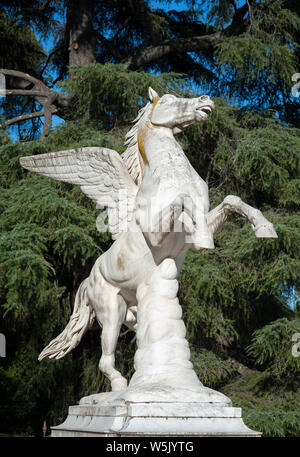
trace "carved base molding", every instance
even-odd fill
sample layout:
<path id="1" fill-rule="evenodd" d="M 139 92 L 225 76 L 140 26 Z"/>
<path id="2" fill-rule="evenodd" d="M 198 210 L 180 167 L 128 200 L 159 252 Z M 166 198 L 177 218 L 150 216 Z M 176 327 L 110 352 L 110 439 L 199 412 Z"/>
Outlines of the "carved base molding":
<path id="1" fill-rule="evenodd" d="M 220 403 L 215 404 L 211 403 L 183 402 L 161 402 L 139 403 L 118 400 L 91 404 L 82 404 L 70 407 L 68 416 L 64 423 L 52 428 L 52 437 L 155 437 L 166 436 L 217 437 L 260 437 L 261 433 L 249 429 L 244 423 L 241 416 L 241 408 L 236 408 Z"/>

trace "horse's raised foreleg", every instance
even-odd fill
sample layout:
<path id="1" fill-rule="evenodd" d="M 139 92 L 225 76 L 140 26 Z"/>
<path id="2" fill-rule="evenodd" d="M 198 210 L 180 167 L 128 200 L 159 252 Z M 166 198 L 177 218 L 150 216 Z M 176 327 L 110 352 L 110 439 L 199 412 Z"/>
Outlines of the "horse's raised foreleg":
<path id="1" fill-rule="evenodd" d="M 214 247 L 213 235 L 207 223 L 206 216 L 204 209 L 204 203 L 203 199 L 198 196 L 194 199 L 188 196 L 184 200 L 184 211 L 180 217 L 180 220 L 183 222 L 186 233 L 187 233 L 186 242 L 193 245 L 195 249 L 199 250 L 204 248 L 213 249 Z"/>
<path id="2" fill-rule="evenodd" d="M 229 195 L 224 199 L 222 203 L 208 213 L 206 216 L 207 223 L 212 233 L 215 234 L 219 232 L 227 219 L 231 214 L 235 213 L 239 214 L 248 219 L 257 238 L 277 238 L 277 235 L 272 223 L 267 220 L 263 215 L 261 211 L 243 202 L 240 197 Z"/>
<path id="3" fill-rule="evenodd" d="M 189 195 L 185 194 L 180 194 L 175 198 L 173 202 L 155 214 L 151 221 L 151 230 L 147 233 L 147 237 L 153 247 L 159 247 L 167 236 L 171 231 L 182 232 L 184 228 L 189 237 L 189 243 L 194 245 L 197 248 L 213 248 L 214 246 L 212 235 L 207 225 L 205 214 L 195 207 L 195 204 Z"/>
<path id="4" fill-rule="evenodd" d="M 150 222 L 150 230 L 145 233 L 146 236 L 153 247 L 160 247 L 162 243 L 168 234 L 173 230 L 175 225 L 183 211 L 183 207 L 184 199 L 187 196 L 183 194 L 177 196 L 172 203 L 168 205 L 163 209 L 156 213 Z"/>

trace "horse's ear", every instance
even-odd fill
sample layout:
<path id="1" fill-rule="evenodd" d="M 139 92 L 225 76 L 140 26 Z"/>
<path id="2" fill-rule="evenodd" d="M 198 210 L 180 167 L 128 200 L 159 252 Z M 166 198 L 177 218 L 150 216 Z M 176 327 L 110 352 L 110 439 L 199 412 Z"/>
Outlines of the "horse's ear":
<path id="1" fill-rule="evenodd" d="M 152 102 L 156 99 L 154 98 L 159 98 L 159 96 L 157 92 L 149 86 L 148 92 L 150 101 Z"/>

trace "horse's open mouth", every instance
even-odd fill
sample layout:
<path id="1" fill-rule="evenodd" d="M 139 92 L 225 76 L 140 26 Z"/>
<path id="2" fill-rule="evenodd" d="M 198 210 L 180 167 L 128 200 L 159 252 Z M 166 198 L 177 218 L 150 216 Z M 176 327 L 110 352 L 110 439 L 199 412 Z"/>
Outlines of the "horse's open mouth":
<path id="1" fill-rule="evenodd" d="M 197 111 L 203 113 L 204 113 L 208 116 L 212 112 L 212 108 L 209 106 L 203 106 L 205 107 L 201 107 L 197 108 Z"/>
<path id="2" fill-rule="evenodd" d="M 213 106 L 206 105 L 204 106 L 199 106 L 195 111 L 196 120 L 199 121 L 203 121 L 207 120 L 211 113 L 213 109 Z"/>

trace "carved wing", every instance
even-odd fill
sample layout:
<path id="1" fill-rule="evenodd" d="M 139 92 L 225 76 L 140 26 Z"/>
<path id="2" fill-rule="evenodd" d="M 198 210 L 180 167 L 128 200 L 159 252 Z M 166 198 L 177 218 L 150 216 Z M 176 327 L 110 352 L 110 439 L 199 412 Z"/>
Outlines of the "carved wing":
<path id="1" fill-rule="evenodd" d="M 108 207 L 108 219 L 109 229 L 114 240 L 123 232 L 126 231 L 135 207 L 135 199 L 138 189 L 136 185 L 133 181 L 120 155 L 115 151 L 110 149 L 99 147 L 85 147 L 76 149 L 25 157 L 20 158 L 20 163 L 24 168 L 42 175 L 61 181 L 79 185 L 84 193 L 95 202 L 98 208 Z"/>

